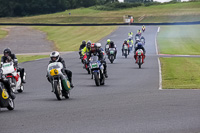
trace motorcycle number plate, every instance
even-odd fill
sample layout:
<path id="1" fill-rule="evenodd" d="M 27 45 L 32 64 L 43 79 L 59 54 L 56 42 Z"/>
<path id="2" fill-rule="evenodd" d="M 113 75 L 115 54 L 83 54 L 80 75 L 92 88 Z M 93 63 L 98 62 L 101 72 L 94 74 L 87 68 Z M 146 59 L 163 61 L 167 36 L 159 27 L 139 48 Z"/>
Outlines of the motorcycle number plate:
<path id="1" fill-rule="evenodd" d="M 8 67 L 11 65 L 9 64 L 3 64 L 3 68 Z"/>
<path id="2" fill-rule="evenodd" d="M 97 68 L 97 66 L 98 68 L 97 63 L 93 64 L 92 63 L 92 68 Z"/>
<path id="3" fill-rule="evenodd" d="M 114 51 L 110 51 L 110 54 L 114 54 Z"/>
<path id="4" fill-rule="evenodd" d="M 141 52 L 138 52 L 138 55 L 141 55 Z"/>

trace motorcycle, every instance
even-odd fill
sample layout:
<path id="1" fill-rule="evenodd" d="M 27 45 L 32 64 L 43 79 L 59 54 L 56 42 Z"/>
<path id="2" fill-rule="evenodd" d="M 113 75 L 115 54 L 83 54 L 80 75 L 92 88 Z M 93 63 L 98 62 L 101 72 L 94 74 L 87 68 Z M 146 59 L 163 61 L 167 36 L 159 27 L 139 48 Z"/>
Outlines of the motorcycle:
<path id="1" fill-rule="evenodd" d="M 103 85 L 105 84 L 105 77 L 103 63 L 102 65 L 98 58 L 98 56 L 92 56 L 90 60 L 90 66 L 92 74 L 92 80 L 94 76 L 94 78 L 96 86 Z"/>
<path id="2" fill-rule="evenodd" d="M 108 58 L 112 64 L 114 62 L 116 54 L 115 56 L 115 48 L 109 48 L 109 51 Z"/>
<path id="3" fill-rule="evenodd" d="M 14 64 L 12 61 L 8 63 L 4 63 L 2 66 L 2 69 L 3 73 L 1 74 L 5 75 L 5 76 L 9 81 L 11 83 L 11 87 L 14 93 L 16 93 L 16 91 L 20 93 L 24 91 L 24 86 L 22 82 L 22 80 L 20 76 L 20 72 L 17 72 L 17 70 L 14 66 Z M 24 71 L 24 75 L 23 79 L 25 82 L 25 78 L 26 74 Z"/>
<path id="4" fill-rule="evenodd" d="M 124 45 L 123 48 L 123 54 L 125 57 L 126 59 L 128 55 L 128 49 L 129 49 L 127 45 Z"/>
<path id="5" fill-rule="evenodd" d="M 83 60 L 82 49 L 79 51 L 79 55 L 82 63 L 83 63 Z"/>
<path id="6" fill-rule="evenodd" d="M 143 63 L 144 58 L 144 54 L 142 49 L 138 49 L 136 52 L 136 62 L 139 66 L 140 69 L 141 67 L 141 66 Z"/>
<path id="7" fill-rule="evenodd" d="M 145 43 L 145 40 L 142 36 L 141 41 L 141 42 L 144 47 Z"/>
<path id="8" fill-rule="evenodd" d="M 129 43 L 130 48 L 129 48 L 131 52 L 133 49 L 133 45 L 131 41 Z"/>
<path id="9" fill-rule="evenodd" d="M 109 44 L 106 44 L 105 47 L 105 52 L 108 56 L 109 48 Z"/>
<path id="10" fill-rule="evenodd" d="M 4 84 L 1 80 L 0 82 L 0 95 L 1 93 L 0 98 L 0 108 L 7 108 L 9 110 L 14 110 L 15 104 L 14 105 L 14 100 L 10 97 L 8 92 L 4 85 Z M 8 80 L 4 78 L 4 79 L 0 79 L 3 80 L 5 81 L 3 82 L 10 82 Z M 2 78 L 2 76 L 0 77 Z"/>
<path id="11" fill-rule="evenodd" d="M 62 100 L 62 97 L 66 97 L 64 98 L 69 99 L 70 95 L 71 86 L 69 81 L 67 77 L 62 71 L 63 67 L 62 63 L 58 62 L 53 62 L 55 63 L 51 63 L 48 65 L 47 72 L 50 83 L 51 81 L 52 87 L 52 92 L 54 92 L 56 96 L 56 97 L 58 100 Z"/>
<path id="12" fill-rule="evenodd" d="M 142 28 L 142 31 L 145 32 L 145 28 Z"/>
<path id="13" fill-rule="evenodd" d="M 88 64 L 89 64 L 88 60 L 87 59 L 87 55 L 86 53 L 83 57 L 83 61 L 84 67 L 87 71 L 89 75 L 90 73 L 90 69 Z"/>

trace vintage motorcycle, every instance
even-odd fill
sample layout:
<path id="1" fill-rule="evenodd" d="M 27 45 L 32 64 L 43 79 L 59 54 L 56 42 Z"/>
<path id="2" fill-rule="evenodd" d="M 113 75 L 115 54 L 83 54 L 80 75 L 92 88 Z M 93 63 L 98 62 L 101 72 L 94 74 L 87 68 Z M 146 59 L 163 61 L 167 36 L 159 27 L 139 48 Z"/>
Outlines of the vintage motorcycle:
<path id="1" fill-rule="evenodd" d="M 136 52 L 136 56 L 135 54 L 136 58 L 136 62 L 139 66 L 140 69 L 141 67 L 141 66 L 143 63 L 144 57 L 144 53 L 142 49 L 138 49 Z"/>
<path id="2" fill-rule="evenodd" d="M 20 72 L 17 72 L 17 70 L 14 66 L 14 62 L 10 61 L 12 62 L 4 63 L 2 66 L 2 71 L 3 73 L 1 74 L 5 75 L 5 76 L 9 81 L 11 83 L 11 87 L 14 93 L 16 93 L 17 90 L 19 93 L 20 93 L 24 91 L 24 86 L 22 82 L 22 80 L 20 76 Z M 23 79 L 25 82 L 25 78 L 26 74 L 24 71 L 24 75 Z"/>
<path id="3" fill-rule="evenodd" d="M 112 64 L 114 62 L 115 58 L 116 55 L 114 54 L 116 53 L 115 50 L 116 52 L 115 48 L 109 48 L 109 51 L 108 58 Z"/>
<path id="4" fill-rule="evenodd" d="M 49 80 L 52 85 L 52 92 L 54 92 L 58 100 L 61 100 L 63 96 L 64 97 L 67 99 L 69 99 L 71 87 L 70 83 L 68 79 L 67 75 L 65 75 L 63 71 L 63 67 L 62 63 L 59 62 L 49 63 L 47 70 L 47 73 Z"/>

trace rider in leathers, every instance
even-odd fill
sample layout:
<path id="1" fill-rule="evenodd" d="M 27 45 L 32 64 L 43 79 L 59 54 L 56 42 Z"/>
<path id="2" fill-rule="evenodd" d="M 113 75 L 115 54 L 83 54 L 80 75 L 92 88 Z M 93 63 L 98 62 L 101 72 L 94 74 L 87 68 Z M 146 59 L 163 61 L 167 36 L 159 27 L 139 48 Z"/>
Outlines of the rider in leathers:
<path id="1" fill-rule="evenodd" d="M 89 58 L 93 55 L 91 54 L 96 55 L 100 58 L 99 59 L 103 65 L 104 67 L 104 73 L 106 78 L 108 78 L 107 71 L 107 65 L 105 59 L 104 61 L 104 56 L 102 51 L 99 49 L 98 50 L 96 43 L 95 46 L 95 50 L 88 52 L 88 56 Z"/>
<path id="2" fill-rule="evenodd" d="M 82 45 L 81 43 L 79 50 L 79 54 L 81 57 L 82 53 L 81 51 L 86 45 L 86 41 L 82 41 Z"/>
<path id="3" fill-rule="evenodd" d="M 49 64 L 55 62 L 61 62 L 63 66 L 62 72 L 66 74 L 67 74 L 67 76 L 69 80 L 69 82 L 72 84 L 70 84 L 72 88 L 74 87 L 72 83 L 72 72 L 71 71 L 66 69 L 65 61 L 64 61 L 62 57 L 60 57 L 59 52 L 55 51 L 53 51 L 50 55 L 51 61 L 50 59 Z M 49 78 L 48 79 L 50 82 Z M 48 75 L 47 76 L 48 78 Z"/>
<path id="4" fill-rule="evenodd" d="M 3 54 L 4 52 L 4 56 L 2 56 L 1 61 L 1 68 L 4 62 L 5 64 L 7 60 L 10 56 L 13 61 L 15 69 L 16 67 L 17 69 L 17 71 L 20 72 L 20 76 L 23 84 L 24 82 L 25 84 L 24 78 L 23 80 L 24 74 L 24 68 L 22 68 L 18 67 L 18 60 L 15 55 L 16 54 L 12 54 L 10 49 L 8 48 L 4 49 L 4 50 Z"/>

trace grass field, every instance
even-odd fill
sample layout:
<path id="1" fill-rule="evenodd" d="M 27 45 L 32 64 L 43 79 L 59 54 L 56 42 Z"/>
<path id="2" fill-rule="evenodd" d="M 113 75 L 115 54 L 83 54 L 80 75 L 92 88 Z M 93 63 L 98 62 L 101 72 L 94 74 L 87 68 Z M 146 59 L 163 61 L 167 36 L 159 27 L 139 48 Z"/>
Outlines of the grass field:
<path id="1" fill-rule="evenodd" d="M 198 58 L 186 58 L 178 57 L 175 57 L 171 58 L 160 58 L 161 62 L 162 70 L 162 85 L 163 89 L 200 89 L 200 68 L 199 70 L 200 63 L 200 59 Z"/>
<path id="2" fill-rule="evenodd" d="M 190 55 L 200 55 L 200 41 L 199 37 L 200 33 L 200 25 L 191 25 L 187 26 L 162 26 L 160 30 L 160 33 L 158 33 L 158 40 L 157 38 L 160 53 L 163 54 L 171 54 Z"/>
<path id="3" fill-rule="evenodd" d="M 65 10 L 67 11 L 51 14 L 41 15 L 26 17 L 3 18 L 0 18 L 0 22 L 3 23 L 70 23 L 68 24 L 75 23 L 115 23 L 115 22 L 119 23 L 123 23 L 123 16 L 126 15 L 130 15 L 134 16 L 135 20 L 135 22 L 138 22 L 138 18 L 142 16 L 143 15 L 145 15 L 145 17 L 141 22 L 179 22 L 194 21 L 200 21 L 200 2 L 189 2 L 185 3 L 186 2 L 182 3 L 170 4 L 160 5 L 156 5 L 145 7 L 144 6 L 119 10 L 113 11 L 105 11 L 95 10 L 92 8 L 82 8 L 70 10 Z M 68 15 L 70 11 L 71 15 Z"/>
<path id="4" fill-rule="evenodd" d="M 5 38 L 3 37 L 7 37 L 5 36 L 9 33 L 1 28 L 3 27 L 0 27 L 0 39 Z"/>
<path id="5" fill-rule="evenodd" d="M 47 33 L 47 39 L 53 41 L 58 51 L 78 51 L 81 44 L 83 40 L 87 40 L 85 41 L 91 40 L 92 42 L 96 42 L 104 37 L 108 35 L 118 27 L 114 26 L 108 26 L 110 27 L 103 26 L 99 26 L 81 27 L 60 27 L 54 26 L 56 27 L 33 27 L 35 28 L 42 31 Z"/>

